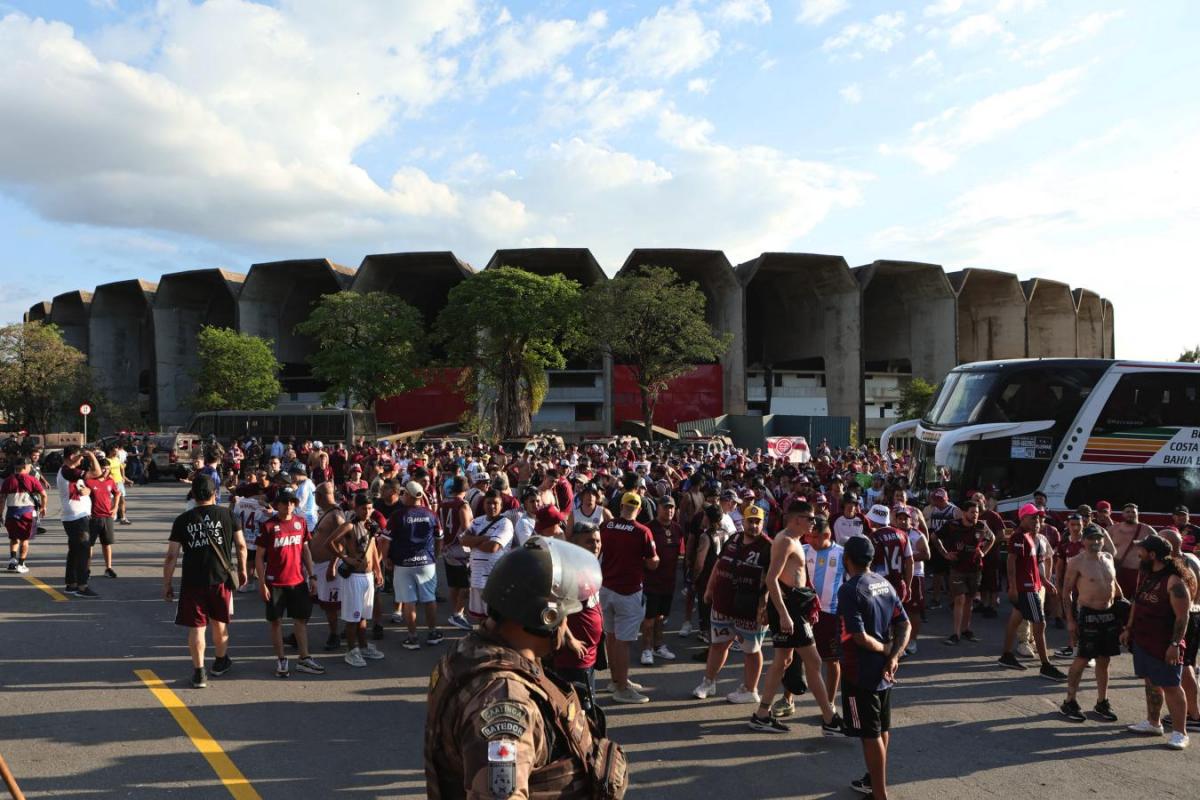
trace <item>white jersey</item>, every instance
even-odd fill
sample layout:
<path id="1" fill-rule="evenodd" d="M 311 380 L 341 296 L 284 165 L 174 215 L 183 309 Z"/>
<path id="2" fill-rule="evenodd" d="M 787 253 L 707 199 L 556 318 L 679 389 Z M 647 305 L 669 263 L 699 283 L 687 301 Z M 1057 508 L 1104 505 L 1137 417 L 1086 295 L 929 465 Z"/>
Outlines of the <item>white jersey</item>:
<path id="1" fill-rule="evenodd" d="M 844 545 L 848 540 L 854 536 L 865 536 L 864 522 L 862 516 L 858 515 L 852 518 L 843 516 L 839 516 L 834 519 L 831 526 L 835 542 L 839 545 Z"/>
<path id="2" fill-rule="evenodd" d="M 912 551 L 915 552 L 919 543 L 924 540 L 924 534 L 917 528 L 913 527 L 906 531 L 910 546 Z M 923 577 L 925 574 L 925 561 L 914 561 L 913 566 L 913 577 Z"/>
<path id="3" fill-rule="evenodd" d="M 528 539 L 534 535 L 535 529 L 536 518 L 530 515 L 522 513 L 515 521 L 513 544 L 514 548 L 522 547 Z"/>
<path id="4" fill-rule="evenodd" d="M 263 524 L 275 515 L 271 509 L 264 506 L 254 497 L 240 497 L 236 500 L 233 510 L 236 521 L 241 524 L 247 548 L 255 549 L 258 536 L 261 532 Z"/>
<path id="5" fill-rule="evenodd" d="M 477 518 L 471 523 L 470 536 L 486 535 L 487 540 L 498 542 L 501 547 L 495 552 L 489 553 L 475 547 L 471 548 L 470 563 L 470 582 L 471 588 L 482 590 L 494 564 L 502 557 L 510 546 L 514 536 L 514 526 L 509 518 L 502 516 L 489 521 L 486 516 Z"/>
<path id="6" fill-rule="evenodd" d="M 572 511 L 575 523 L 590 523 L 598 528 L 604 521 L 603 517 L 604 509 L 598 502 L 591 515 L 584 514 L 578 506 Z"/>

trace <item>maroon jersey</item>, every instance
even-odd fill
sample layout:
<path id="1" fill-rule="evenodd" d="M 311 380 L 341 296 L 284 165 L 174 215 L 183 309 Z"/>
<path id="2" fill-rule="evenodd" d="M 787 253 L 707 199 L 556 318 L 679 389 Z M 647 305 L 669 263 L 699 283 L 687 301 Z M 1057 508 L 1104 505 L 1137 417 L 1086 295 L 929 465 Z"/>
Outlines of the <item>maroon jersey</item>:
<path id="1" fill-rule="evenodd" d="M 958 522 L 946 522 L 939 531 L 939 537 L 949 556 L 948 561 L 954 571 L 967 573 L 979 571 L 982 567 L 983 561 L 982 551 L 985 545 L 988 527 L 980 520 L 973 528 Z"/>
<path id="2" fill-rule="evenodd" d="M 875 545 L 875 555 L 872 569 L 890 582 L 902 598 L 904 597 L 903 562 L 905 558 L 912 558 L 912 547 L 907 533 L 891 526 L 884 526 L 868 533 Z"/>
<path id="3" fill-rule="evenodd" d="M 311 539 L 304 518 L 295 514 L 290 520 L 271 519 L 265 522 L 257 542 L 257 549 L 264 553 L 265 581 L 270 586 L 293 586 L 303 582 L 302 566 L 304 545 Z"/>
<path id="4" fill-rule="evenodd" d="M 466 501 L 460 497 L 451 497 L 442 502 L 439 512 L 439 517 L 444 534 L 443 556 L 446 562 L 455 565 L 462 566 L 467 564 L 470 553 L 469 549 L 462 546 L 460 540 L 463 533 L 467 531 L 470 526 L 461 524 L 461 510 L 467 507 Z M 468 510 L 468 518 L 472 517 Z"/>
<path id="5" fill-rule="evenodd" d="M 118 488 L 114 480 L 110 477 L 104 478 L 85 478 L 85 485 L 91 490 L 92 508 L 92 516 L 99 518 L 110 518 L 114 516 L 115 499 L 119 494 Z"/>
<path id="6" fill-rule="evenodd" d="M 722 551 L 713 569 L 713 585 L 712 608 L 715 612 L 745 623 L 747 627 L 755 627 L 759 602 L 765 591 L 765 575 L 769 566 L 772 543 L 765 535 L 760 534 L 748 544 L 741 535 L 731 538 Z"/>
<path id="7" fill-rule="evenodd" d="M 1009 545 L 1010 554 L 1015 557 L 1015 582 L 1019 591 L 1038 591 L 1042 585 L 1038 563 L 1038 548 L 1034 534 L 1017 529 L 1013 532 Z"/>
<path id="8" fill-rule="evenodd" d="M 1132 642 L 1154 657 L 1164 661 L 1167 648 L 1174 643 L 1173 632 L 1175 617 L 1167 588 L 1170 577 L 1175 574 L 1173 570 L 1163 569 L 1155 573 L 1144 573 L 1138 586 L 1134 602 L 1134 623 L 1132 631 Z"/>
<path id="9" fill-rule="evenodd" d="M 644 584 L 644 591 L 659 594 L 670 594 L 674 592 L 677 572 L 677 565 L 681 552 L 683 533 L 680 525 L 673 521 L 664 526 L 655 519 L 648 525 L 654 537 L 656 550 L 660 559 L 658 567 L 645 573 Z"/>
<path id="10" fill-rule="evenodd" d="M 1056 551 L 1057 556 L 1064 562 L 1083 551 L 1084 545 L 1082 539 L 1078 541 L 1072 541 L 1069 537 L 1063 539 L 1060 543 Z"/>

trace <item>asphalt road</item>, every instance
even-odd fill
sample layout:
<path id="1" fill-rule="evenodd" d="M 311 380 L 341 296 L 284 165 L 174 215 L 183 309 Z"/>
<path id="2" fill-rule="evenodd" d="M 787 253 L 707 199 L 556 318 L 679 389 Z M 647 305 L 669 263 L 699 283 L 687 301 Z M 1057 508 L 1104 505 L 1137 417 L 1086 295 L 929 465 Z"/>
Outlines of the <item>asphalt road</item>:
<path id="1" fill-rule="evenodd" d="M 33 542 L 29 576 L 0 572 L 0 749 L 28 797 L 222 798 L 230 796 L 216 772 L 134 670 L 151 670 L 186 706 L 262 798 L 423 797 L 424 693 L 435 659 L 461 632 L 447 628 L 447 646 L 406 652 L 392 629 L 380 645 L 388 658 L 353 670 L 336 655 L 317 655 L 328 666 L 328 675 L 275 679 L 267 629 L 256 601 L 239 594 L 231 637 L 232 671 L 203 690 L 192 690 L 185 632 L 172 624 L 174 606 L 160 600 L 161 564 L 169 523 L 182 507 L 183 490 L 167 484 L 134 490 L 130 500 L 131 527 L 118 527 L 117 579 L 93 578 L 100 600 L 55 600 L 25 577 L 61 589 L 65 540 L 56 518 L 46 519 L 48 533 Z M 903 663 L 894 699 L 890 773 L 895 797 L 1120 798 L 1194 797 L 1200 776 L 1200 741 L 1182 754 L 1125 733 L 1123 726 L 1144 714 L 1143 696 L 1127 655 L 1114 663 L 1113 704 L 1122 722 L 1072 724 L 1056 714 L 1064 689 L 1029 673 L 1013 673 L 997 667 L 1001 623 L 979 620 L 983 643 L 949 648 L 938 642 L 948 631 L 948 612 L 934 611 L 921 640 L 919 654 Z M 610 734 L 628 749 L 634 785 L 629 796 L 652 798 L 849 798 L 848 781 L 864 772 L 857 741 L 820 736 L 812 699 L 801 700 L 792 733 L 778 736 L 752 733 L 744 726 L 751 709 L 723 701 L 740 677 L 740 658 L 725 667 L 719 699 L 698 702 L 689 696 L 702 671 L 689 657 L 693 647 L 672 635 L 668 642 L 682 657 L 670 665 L 634 668 L 634 678 L 649 687 L 650 705 L 609 707 Z M 1086 709 L 1095 701 L 1089 673 L 1079 699 Z M 1065 632 L 1050 631 L 1052 648 L 1065 643 Z M 314 641 L 324 641 L 325 625 L 314 623 Z"/>

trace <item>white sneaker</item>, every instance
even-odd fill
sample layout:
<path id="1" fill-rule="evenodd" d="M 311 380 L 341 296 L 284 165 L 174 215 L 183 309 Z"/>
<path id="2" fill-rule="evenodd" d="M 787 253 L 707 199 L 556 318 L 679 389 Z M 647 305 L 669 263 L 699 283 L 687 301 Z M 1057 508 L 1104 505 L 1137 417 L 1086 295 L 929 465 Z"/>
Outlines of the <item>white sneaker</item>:
<path id="1" fill-rule="evenodd" d="M 28 565 L 18 563 L 15 569 L 16 572 L 20 574 L 25 574 L 30 571 Z"/>
<path id="2" fill-rule="evenodd" d="M 693 632 L 693 628 L 689 620 L 685 620 L 681 626 L 678 633 L 679 637 L 689 637 Z"/>
<path id="3" fill-rule="evenodd" d="M 366 662 L 363 657 L 359 648 L 353 648 L 344 655 L 344 662 L 353 667 L 363 668 L 367 666 Z"/>
<path id="4" fill-rule="evenodd" d="M 734 640 L 730 648 L 731 652 L 743 653 L 743 647 L 741 642 L 737 640 Z"/>
<path id="5" fill-rule="evenodd" d="M 1163 728 L 1161 724 L 1152 724 L 1147 720 L 1143 720 L 1135 724 L 1127 726 L 1127 731 L 1137 734 L 1144 735 L 1163 735 Z"/>
<path id="6" fill-rule="evenodd" d="M 391 620 L 393 623 L 397 623 L 401 624 L 405 622 L 405 617 L 399 613 L 391 613 Z"/>
<path id="7" fill-rule="evenodd" d="M 1086 664 L 1087 669 L 1088 668 L 1092 668 L 1094 669 L 1096 664 L 1095 659 L 1089 659 Z"/>
<path id="8" fill-rule="evenodd" d="M 727 701 L 732 704 L 756 704 L 760 702 L 760 694 L 755 690 L 748 690 L 743 687 L 737 691 L 733 692 L 726 696 Z"/>
<path id="9" fill-rule="evenodd" d="M 916 655 L 918 652 L 918 646 L 915 641 L 911 641 L 905 648 L 905 652 L 909 655 Z"/>
<path id="10" fill-rule="evenodd" d="M 703 679 L 700 685 L 695 688 L 692 693 L 693 697 L 700 699 L 706 699 L 711 695 L 715 694 L 717 688 L 717 684 L 715 680 Z"/>
<path id="11" fill-rule="evenodd" d="M 641 704 L 650 702 L 650 698 L 631 687 L 624 689 L 617 689 L 613 691 L 612 698 L 614 702 L 628 704 Z"/>
<path id="12" fill-rule="evenodd" d="M 366 648 L 362 652 L 362 654 L 366 659 L 375 660 L 385 659 L 385 654 L 378 650 L 374 644 L 375 643 L 368 643 Z"/>
<path id="13" fill-rule="evenodd" d="M 672 651 L 664 644 L 657 647 L 653 652 L 654 655 L 665 660 L 671 661 L 676 659 L 676 654 Z"/>
<path id="14" fill-rule="evenodd" d="M 641 652 L 640 661 L 640 665 L 651 666 L 654 664 L 654 659 L 653 652 L 649 649 L 645 649 Z"/>
<path id="15" fill-rule="evenodd" d="M 1015 652 L 1017 656 L 1025 658 L 1034 658 L 1034 653 L 1027 642 L 1020 642 L 1016 645 Z"/>
<path id="16" fill-rule="evenodd" d="M 1169 749 L 1176 750 L 1182 750 L 1188 748 L 1190 741 L 1188 735 L 1184 733 L 1172 732 L 1166 744 Z"/>

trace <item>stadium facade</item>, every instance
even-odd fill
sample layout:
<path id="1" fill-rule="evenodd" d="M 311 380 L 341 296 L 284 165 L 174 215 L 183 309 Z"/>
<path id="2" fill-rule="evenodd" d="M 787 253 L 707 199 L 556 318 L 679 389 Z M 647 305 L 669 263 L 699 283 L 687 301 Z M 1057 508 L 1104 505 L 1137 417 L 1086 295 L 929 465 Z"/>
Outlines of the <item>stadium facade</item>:
<path id="1" fill-rule="evenodd" d="M 721 250 L 634 249 L 616 273 L 644 265 L 668 266 L 705 292 L 708 322 L 716 331 L 733 335 L 730 349 L 718 364 L 702 365 L 673 384 L 661 400 L 654 421 L 663 426 L 724 413 L 767 413 L 846 416 L 858 422 L 867 435 L 875 435 L 896 419 L 901 387 L 913 376 L 936 382 L 956 364 L 989 359 L 1029 357 L 1114 357 L 1114 305 L 1092 291 L 1039 277 L 1021 281 L 1016 274 L 980 268 L 947 272 L 938 264 L 885 260 L 851 268 L 841 256 L 773 251 L 734 267 Z M 357 270 L 320 258 L 254 264 L 244 275 L 224 269 L 202 269 L 165 274 L 157 284 L 133 279 L 62 294 L 31 307 L 25 317 L 59 325 L 67 342 L 86 353 L 98 386 L 116 403 L 137 405 L 151 428 L 188 424 L 197 331 L 205 324 L 228 327 L 273 340 L 283 366 L 281 407 L 316 404 L 321 388 L 307 365 L 315 344 L 293 330 L 322 295 L 343 290 L 389 292 L 405 298 L 431 325 L 454 287 L 478 271 L 448 251 L 368 255 Z M 535 421 L 537 427 L 571 433 L 608 433 L 623 420 L 640 418 L 636 387 L 622 365 L 597 358 L 576 360 L 550 375 L 550 391 Z M 454 369 L 439 370 L 423 389 L 378 404 L 380 422 L 401 431 L 451 421 L 466 408 Z M 608 277 L 590 251 L 581 247 L 497 250 L 484 269 L 507 264 L 541 274 L 561 273 L 587 287 Z"/>

